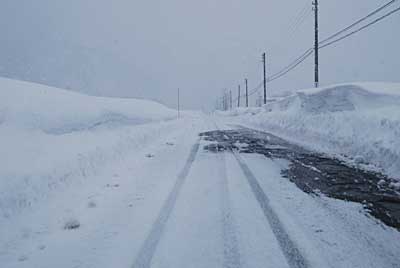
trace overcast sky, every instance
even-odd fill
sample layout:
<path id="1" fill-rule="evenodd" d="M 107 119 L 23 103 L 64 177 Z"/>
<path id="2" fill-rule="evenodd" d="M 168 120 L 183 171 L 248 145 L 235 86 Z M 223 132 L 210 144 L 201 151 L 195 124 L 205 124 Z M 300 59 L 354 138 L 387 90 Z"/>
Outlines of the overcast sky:
<path id="1" fill-rule="evenodd" d="M 247 76 L 251 88 L 262 80 L 261 53 L 266 50 L 268 58 L 268 71 L 272 73 L 279 70 L 313 44 L 313 21 L 311 0 L 147 0 L 140 1 L 129 0 L 2 0 L 0 11 L 0 28 L 2 39 L 0 43 L 0 75 L 48 84 L 79 91 L 94 95 L 151 98 L 174 107 L 176 102 L 176 88 L 181 88 L 183 105 L 187 108 L 211 107 L 223 88 L 237 90 L 237 85 Z M 400 82 L 400 37 L 399 33 L 400 17 L 400 13 L 338 44 L 321 51 L 321 85 L 353 81 L 385 81 Z M 320 35 L 321 39 L 355 21 L 389 0 L 320 0 Z M 275 93 L 313 87 L 313 60 L 311 56 L 307 61 L 290 74 L 270 84 L 269 90 Z M 307 4 L 305 21 L 301 24 L 294 20 Z"/>

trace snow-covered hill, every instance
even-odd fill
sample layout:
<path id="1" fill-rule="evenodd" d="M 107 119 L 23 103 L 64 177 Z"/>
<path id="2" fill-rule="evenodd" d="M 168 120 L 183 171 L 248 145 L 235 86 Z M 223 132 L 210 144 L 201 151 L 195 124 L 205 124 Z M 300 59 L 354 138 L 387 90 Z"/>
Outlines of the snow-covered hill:
<path id="1" fill-rule="evenodd" d="M 155 102 L 136 99 L 103 98 L 84 95 L 36 84 L 0 78 L 0 85 L 0 223 L 2 217 L 9 217 L 21 209 L 32 206 L 36 202 L 43 200 L 65 186 L 86 179 L 89 175 L 99 171 L 103 165 L 123 157 L 128 152 L 136 150 L 173 128 L 173 122 L 177 115 L 175 111 Z"/>
<path id="2" fill-rule="evenodd" d="M 246 109 L 242 108 L 221 114 L 237 117 L 238 122 L 264 129 L 313 149 L 334 154 L 338 156 L 345 156 L 358 164 L 370 164 L 368 168 L 378 167 L 394 178 L 400 179 L 400 84 L 378 83 L 356 83 L 337 85 L 316 89 L 301 90 L 290 96 L 272 101 L 263 107 Z M 400 185 L 394 183 L 392 187 L 400 187 Z"/>

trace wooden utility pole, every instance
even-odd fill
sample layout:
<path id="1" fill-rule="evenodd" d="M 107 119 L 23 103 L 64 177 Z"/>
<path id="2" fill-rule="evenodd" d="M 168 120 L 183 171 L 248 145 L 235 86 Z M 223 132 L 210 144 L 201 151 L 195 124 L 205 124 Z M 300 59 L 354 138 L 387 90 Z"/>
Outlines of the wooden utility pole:
<path id="1" fill-rule="evenodd" d="M 319 85 L 319 39 L 318 12 L 318 0 L 314 0 L 313 5 L 314 5 L 315 25 L 315 41 L 314 46 L 315 64 L 314 79 L 316 89 Z"/>
<path id="2" fill-rule="evenodd" d="M 228 101 L 227 92 L 224 92 L 224 111 L 228 110 Z"/>
<path id="3" fill-rule="evenodd" d="M 240 91 L 240 84 L 238 87 L 238 107 L 240 107 L 240 100 L 241 96 Z"/>
<path id="4" fill-rule="evenodd" d="M 266 76 L 266 53 L 263 53 L 262 57 L 263 63 L 263 72 L 264 78 L 263 82 L 264 86 L 264 104 L 266 104 L 266 99 L 267 101 L 266 94 L 266 85 L 267 81 Z"/>
<path id="5" fill-rule="evenodd" d="M 180 90 L 178 87 L 178 118 L 180 118 Z"/>
<path id="6" fill-rule="evenodd" d="M 230 104 L 230 108 L 231 110 L 233 106 L 232 105 L 232 90 L 229 91 Z"/>
<path id="7" fill-rule="evenodd" d="M 246 77 L 245 82 L 246 96 L 246 107 L 248 107 L 248 80 Z"/>
<path id="8" fill-rule="evenodd" d="M 222 105 L 223 103 L 223 109 L 224 111 L 228 110 L 228 94 L 226 89 L 224 89 L 223 92 L 223 100 Z"/>

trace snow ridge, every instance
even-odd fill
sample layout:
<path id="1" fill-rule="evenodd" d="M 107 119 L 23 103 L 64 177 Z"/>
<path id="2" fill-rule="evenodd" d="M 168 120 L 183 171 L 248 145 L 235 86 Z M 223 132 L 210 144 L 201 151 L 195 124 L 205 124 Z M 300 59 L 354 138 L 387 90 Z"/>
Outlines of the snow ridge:
<path id="1" fill-rule="evenodd" d="M 172 119 L 176 119 L 176 111 L 154 102 L 145 100 L 96 97 L 84 95 L 42 85 L 0 78 L 0 147 L 3 152 L 0 156 L 0 222 L 3 217 L 10 217 L 20 211 L 48 198 L 56 192 L 69 185 L 81 182 L 100 171 L 103 166 L 124 157 L 127 153 L 143 147 L 166 131 L 171 131 L 174 125 Z"/>
<path id="2" fill-rule="evenodd" d="M 290 96 L 273 100 L 261 108 L 239 109 L 221 114 L 231 116 L 236 116 L 236 122 L 267 130 L 272 133 L 313 149 L 346 158 L 357 159 L 357 164 L 363 164 L 364 167 L 381 170 L 393 178 L 400 180 L 400 84 L 357 83 L 337 85 L 319 89 L 301 90 Z"/>

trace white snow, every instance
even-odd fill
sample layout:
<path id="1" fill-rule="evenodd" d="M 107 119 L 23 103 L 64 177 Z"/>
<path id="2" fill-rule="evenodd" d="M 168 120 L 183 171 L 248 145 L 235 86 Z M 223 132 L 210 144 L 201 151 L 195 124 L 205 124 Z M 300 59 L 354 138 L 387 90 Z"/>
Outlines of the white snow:
<path id="1" fill-rule="evenodd" d="M 165 121 L 176 118 L 176 112 L 160 104 L 151 101 L 132 99 L 103 98 L 84 95 L 36 84 L 0 78 L 0 147 L 2 151 L 0 155 L 0 222 L 2 217 L 10 217 L 22 209 L 31 207 L 35 203 L 45 199 L 56 193 L 58 188 L 62 188 L 76 181 L 81 181 L 98 172 L 104 164 L 114 161 L 123 157 L 126 153 L 144 145 L 160 135 L 160 131 L 164 131 L 171 128 L 171 124 Z"/>
<path id="2" fill-rule="evenodd" d="M 248 176 L 231 152 L 211 153 L 202 149 L 211 142 L 202 140 L 199 149 L 189 161 L 201 132 L 215 129 L 214 117 L 185 112 L 180 120 L 175 120 L 176 112 L 156 103 L 142 100 L 109 99 L 86 96 L 32 84 L 0 79 L 0 138 L 0 164 L 0 266 L 9 268 L 38 267 L 131 267 L 143 249 L 151 251 L 144 242 L 153 234 L 160 237 L 150 241 L 156 243 L 151 261 L 151 267 L 261 267 L 267 263 L 274 267 L 289 267 L 289 260 L 277 237 L 276 232 L 263 212 L 263 208 L 248 181 Z M 267 159 L 261 155 L 241 154 L 269 199 L 269 205 L 293 242 L 313 267 L 395 267 L 399 262 L 400 233 L 365 215 L 362 205 L 306 194 L 281 175 L 281 170 L 288 165 L 288 161 Z M 306 122 L 316 115 L 325 120 L 337 120 L 337 113 L 350 118 L 364 107 L 360 101 L 346 112 L 336 111 L 338 107 L 351 107 L 347 101 L 331 102 L 328 111 L 304 110 L 297 95 L 271 103 L 268 107 L 237 111 L 237 117 L 218 117 L 225 129 L 232 128 L 231 122 L 248 122 L 255 125 L 270 127 L 266 122 L 274 112 L 283 122 L 280 126 L 289 126 L 284 120 L 296 120 L 290 109 Z M 163 228 L 160 219 L 171 199 L 176 203 L 166 217 Z M 366 162 L 370 159 L 361 150 L 353 155 Z M 288 109 L 275 110 L 279 102 L 288 102 Z M 284 128 L 274 128 L 289 137 L 292 132 Z M 178 180 L 185 173 L 186 179 L 175 192 Z M 370 123 L 375 108 L 367 114 L 365 123 Z M 389 110 L 397 110 L 393 97 Z M 330 144 L 318 143 L 317 148 L 322 149 Z M 296 136 L 301 129 L 292 128 Z M 245 147 L 239 141 L 236 146 Z M 304 94 L 311 99 L 312 95 Z"/>
<path id="3" fill-rule="evenodd" d="M 267 159 L 261 155 L 249 154 L 243 156 L 246 162 L 254 173 L 265 192 L 271 200 L 271 205 L 282 221 L 291 236 L 308 256 L 310 260 L 319 261 L 312 263 L 311 267 L 357 267 L 361 268 L 370 267 L 397 267 L 399 263 L 398 250 L 400 243 L 400 233 L 392 228 L 387 228 L 380 224 L 375 219 L 366 216 L 361 204 L 328 198 L 322 195 L 314 197 L 303 192 L 293 183 L 282 177 L 280 171 L 289 164 L 286 160 L 275 160 Z"/>
<path id="4" fill-rule="evenodd" d="M 243 108 L 224 113 L 219 111 L 219 115 L 232 116 L 234 122 L 262 129 L 271 132 L 309 148 L 345 158 L 358 165 L 362 165 L 367 168 L 376 168 L 382 170 L 387 174 L 395 179 L 400 179 L 400 84 L 391 83 L 355 83 L 337 85 L 316 89 L 301 90 L 292 95 L 267 103 L 264 107 L 247 109 Z"/>
<path id="5" fill-rule="evenodd" d="M 10 125 L 20 127 L 25 129 L 38 130 L 51 134 L 63 134 L 78 131 L 91 129 L 106 125 L 138 124 L 165 119 L 172 119 L 176 117 L 176 112 L 158 103 L 146 100 L 132 99 L 125 99 L 97 97 L 90 96 L 37 84 L 12 80 L 10 79 L 0 78 L 0 124 Z"/>
<path id="6" fill-rule="evenodd" d="M 95 158 L 86 157 L 81 165 L 82 170 L 74 170 L 75 166 L 61 166 L 61 171 L 72 173 L 65 182 L 58 182 L 59 178 L 57 172 L 41 180 L 57 182 L 57 188 L 47 188 L 46 183 L 39 183 L 41 178 L 37 177 L 38 188 L 42 187 L 38 195 L 31 193 L 28 197 L 39 197 L 44 200 L 33 203 L 30 208 L 18 209 L 18 213 L 11 214 L 8 218 L 0 217 L 0 267 L 27 267 L 97 267 L 131 267 L 137 252 L 152 226 L 182 167 L 193 144 L 198 138 L 198 133 L 203 130 L 204 120 L 188 117 L 183 119 L 136 126 L 128 126 L 112 130 L 90 131 L 91 144 L 99 146 L 100 150 L 91 152 Z M 83 149 L 78 146 L 78 141 L 84 134 L 76 132 L 65 136 L 73 135 L 76 139 L 63 140 L 66 147 L 70 146 L 72 151 L 86 149 L 84 145 L 90 138 L 80 140 Z M 64 224 L 72 219 L 77 219 L 81 225 L 78 229 L 64 230 Z M 58 157 L 57 150 L 54 150 L 51 156 Z M 149 153 L 155 156 L 152 159 L 145 156 Z M 47 168 L 52 171 L 51 163 L 47 163 Z M 26 185 L 19 185 L 21 191 Z M 40 196 L 45 193 L 49 196 Z M 96 206 L 89 205 L 94 202 Z M 18 191 L 13 192 L 18 196 Z M 73 140 L 77 143 L 69 143 Z M 43 166 L 43 172 L 47 171 Z"/>

